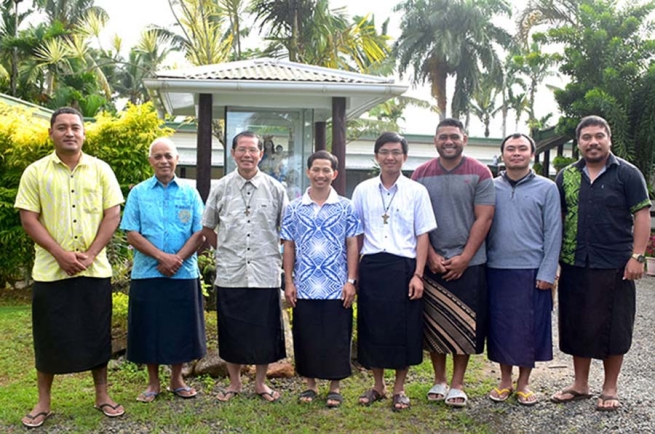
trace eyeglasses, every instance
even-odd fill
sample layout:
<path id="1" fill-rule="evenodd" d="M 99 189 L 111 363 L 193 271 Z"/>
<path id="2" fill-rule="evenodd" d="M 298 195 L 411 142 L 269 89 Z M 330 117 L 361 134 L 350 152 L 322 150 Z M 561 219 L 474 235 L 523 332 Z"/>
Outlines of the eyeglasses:
<path id="1" fill-rule="evenodd" d="M 378 154 L 385 157 L 391 155 L 395 157 L 397 157 L 403 155 L 403 151 L 399 150 L 391 150 L 382 149 L 384 150 L 380 150 L 376 153 Z"/>
<path id="2" fill-rule="evenodd" d="M 257 154 L 261 151 L 259 149 L 254 147 L 252 148 L 246 148 L 238 147 L 240 148 L 236 148 L 234 151 L 235 154 L 247 154 L 245 153 L 253 154 Z"/>

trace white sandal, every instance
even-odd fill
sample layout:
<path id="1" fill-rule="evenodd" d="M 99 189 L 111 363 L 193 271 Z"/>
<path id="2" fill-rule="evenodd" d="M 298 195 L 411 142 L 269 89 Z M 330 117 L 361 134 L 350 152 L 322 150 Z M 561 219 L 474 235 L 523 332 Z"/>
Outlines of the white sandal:
<path id="1" fill-rule="evenodd" d="M 445 399 L 448 389 L 447 384 L 443 383 L 441 384 L 437 384 L 433 385 L 431 389 L 427 393 L 427 400 L 433 402 L 442 401 Z M 442 395 L 438 398 L 431 397 L 431 395 Z"/>
<path id="2" fill-rule="evenodd" d="M 466 393 L 459 389 L 450 389 L 446 397 L 445 402 L 446 405 L 454 407 L 466 407 L 468 400 Z M 458 398 L 462 398 L 465 402 L 456 402 L 450 401 Z"/>

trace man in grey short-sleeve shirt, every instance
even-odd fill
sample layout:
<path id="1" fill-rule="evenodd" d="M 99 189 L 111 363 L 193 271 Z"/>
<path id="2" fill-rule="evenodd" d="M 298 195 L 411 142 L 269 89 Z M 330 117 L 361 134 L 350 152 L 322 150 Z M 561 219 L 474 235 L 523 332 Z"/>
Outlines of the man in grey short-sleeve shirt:
<path id="1" fill-rule="evenodd" d="M 255 392 L 263 399 L 270 402 L 278 401 L 280 394 L 264 384 L 268 364 L 285 357 L 285 350 L 280 303 L 281 264 L 279 226 L 288 201 L 284 185 L 258 170 L 258 165 L 263 153 L 261 140 L 255 133 L 243 132 L 234 137 L 232 144 L 232 156 L 237 165 L 237 170 L 223 177 L 211 190 L 202 220 L 203 233 L 216 249 L 216 280 L 219 346 L 219 355 L 227 362 L 230 379 L 229 388 L 218 395 L 218 400 L 227 401 L 241 392 L 240 370 L 242 364 L 256 364 Z"/>

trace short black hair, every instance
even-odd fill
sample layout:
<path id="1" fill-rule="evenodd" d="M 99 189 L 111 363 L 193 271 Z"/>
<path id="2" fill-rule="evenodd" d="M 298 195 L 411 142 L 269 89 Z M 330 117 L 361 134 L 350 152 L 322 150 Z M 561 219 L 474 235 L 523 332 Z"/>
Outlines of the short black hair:
<path id="1" fill-rule="evenodd" d="M 579 140 L 581 134 L 581 130 L 587 127 L 592 126 L 600 126 L 604 128 L 609 136 L 611 137 L 611 130 L 609 125 L 607 121 L 603 118 L 599 116 L 594 115 L 590 115 L 583 118 L 577 126 L 576 129 L 576 140 Z"/>
<path id="2" fill-rule="evenodd" d="M 337 170 L 338 166 L 338 161 L 337 157 L 330 153 L 324 150 L 319 150 L 310 155 L 307 160 L 307 169 L 311 169 L 313 162 L 318 159 L 322 159 L 330 161 L 333 170 Z"/>
<path id="3" fill-rule="evenodd" d="M 54 111 L 50 119 L 50 127 L 52 127 L 56 121 L 56 119 L 59 115 L 64 114 L 70 114 L 77 115 L 80 119 L 83 125 L 84 123 L 84 119 L 82 114 L 76 109 L 72 107 L 61 107 Z"/>
<path id="4" fill-rule="evenodd" d="M 237 147 L 239 139 L 243 137 L 253 138 L 257 139 L 257 143 L 259 151 L 263 150 L 263 145 L 261 137 L 255 133 L 250 131 L 243 131 L 238 134 L 233 138 L 232 143 L 232 147 L 233 151 Z"/>
<path id="5" fill-rule="evenodd" d="M 507 141 L 511 139 L 516 139 L 523 138 L 527 139 L 531 147 L 532 154 L 533 153 L 535 153 L 536 149 L 536 145 L 534 139 L 529 136 L 522 133 L 513 133 L 504 138 L 500 146 L 501 153 L 505 152 L 504 151 L 504 147 Z"/>
<path id="6" fill-rule="evenodd" d="M 408 154 L 408 144 L 405 138 L 399 134 L 395 132 L 385 132 L 378 137 L 374 145 L 374 152 L 376 155 L 381 147 L 388 143 L 401 143 L 403 154 L 406 155 Z"/>
<path id="7" fill-rule="evenodd" d="M 455 127 L 459 129 L 461 133 L 466 134 L 466 131 L 464 125 L 460 120 L 453 118 L 445 118 L 439 122 L 436 128 L 435 133 L 442 127 Z"/>

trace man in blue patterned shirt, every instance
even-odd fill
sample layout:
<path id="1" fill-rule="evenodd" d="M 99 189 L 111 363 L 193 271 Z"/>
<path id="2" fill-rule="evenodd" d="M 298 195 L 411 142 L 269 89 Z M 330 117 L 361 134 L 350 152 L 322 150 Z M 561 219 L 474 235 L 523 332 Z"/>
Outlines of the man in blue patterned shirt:
<path id="1" fill-rule="evenodd" d="M 293 318 L 294 349 L 297 373 L 307 379 L 307 390 L 300 394 L 300 402 L 312 402 L 317 396 L 316 378 L 331 380 L 327 401 L 327 407 L 338 407 L 343 400 L 340 390 L 340 381 L 351 374 L 350 358 L 352 327 L 352 305 L 356 292 L 356 281 L 358 262 L 358 249 L 357 238 L 363 231 L 350 200 L 339 196 L 330 184 L 337 176 L 337 158 L 326 151 L 319 151 L 309 156 L 306 174 L 311 185 L 302 197 L 292 201 L 286 209 L 282 224 L 281 237 L 284 243 L 283 265 L 285 273 L 285 298 L 294 307 Z"/>
<path id="2" fill-rule="evenodd" d="M 179 183 L 174 171 L 180 156 L 170 139 L 158 138 L 150 145 L 149 161 L 156 175 L 134 187 L 129 194 L 120 228 L 127 232 L 127 241 L 135 248 L 129 303 L 127 359 L 135 363 L 147 365 L 149 379 L 147 388 L 137 397 L 137 401 L 150 403 L 160 394 L 159 364 L 171 364 L 170 391 L 181 398 L 193 398 L 197 393 L 195 389 L 186 385 L 182 377 L 182 364 L 203 357 L 206 352 L 203 302 L 200 288 L 196 252 L 203 241 L 201 221 L 204 207 L 198 191 L 191 186 Z"/>

